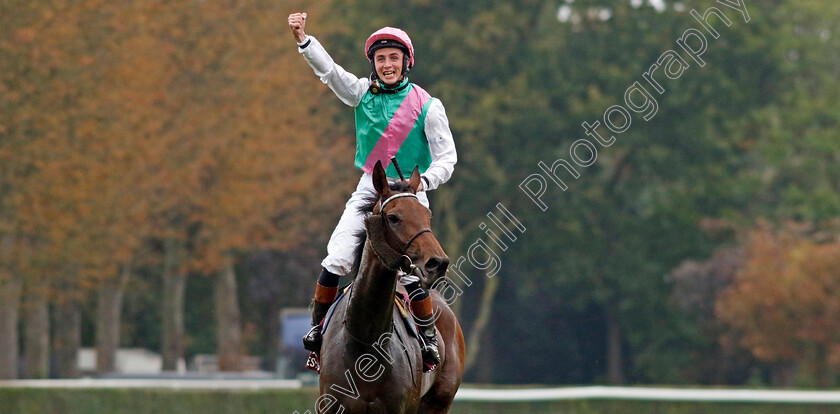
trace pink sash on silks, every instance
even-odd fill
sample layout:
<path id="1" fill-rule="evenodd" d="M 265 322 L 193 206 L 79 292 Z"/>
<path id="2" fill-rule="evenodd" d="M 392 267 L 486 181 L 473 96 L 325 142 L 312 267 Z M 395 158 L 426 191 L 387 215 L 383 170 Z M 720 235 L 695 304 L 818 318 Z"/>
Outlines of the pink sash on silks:
<path id="1" fill-rule="evenodd" d="M 381 161 L 384 168 L 388 167 L 390 163 L 390 159 L 396 154 L 412 130 L 415 124 L 422 112 L 423 107 L 431 97 L 426 91 L 417 85 L 413 85 L 412 88 L 395 113 L 392 119 L 368 156 L 362 170 L 367 173 L 371 174 L 377 161 Z"/>

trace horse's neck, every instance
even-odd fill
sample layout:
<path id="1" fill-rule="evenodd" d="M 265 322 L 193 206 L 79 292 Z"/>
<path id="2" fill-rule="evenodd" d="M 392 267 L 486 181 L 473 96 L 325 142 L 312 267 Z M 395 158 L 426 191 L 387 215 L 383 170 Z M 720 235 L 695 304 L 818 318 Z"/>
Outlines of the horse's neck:
<path id="1" fill-rule="evenodd" d="M 392 314 L 394 305 L 394 294 L 396 286 L 396 271 L 387 269 L 374 253 L 369 240 L 365 246 L 363 261 L 355 281 L 351 298 L 346 315 L 346 324 L 351 333 L 359 339 L 368 343 L 372 343 L 379 339 L 382 334 L 390 331 Z"/>

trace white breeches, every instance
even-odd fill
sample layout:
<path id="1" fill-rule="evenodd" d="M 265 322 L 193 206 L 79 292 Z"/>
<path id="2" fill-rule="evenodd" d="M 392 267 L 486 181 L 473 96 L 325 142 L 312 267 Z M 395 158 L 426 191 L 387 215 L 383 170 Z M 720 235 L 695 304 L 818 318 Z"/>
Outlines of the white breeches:
<path id="1" fill-rule="evenodd" d="M 372 196 L 376 196 L 371 174 L 364 173 L 359 182 L 356 189 L 352 194 L 346 204 L 342 215 L 328 242 L 327 253 L 321 264 L 328 271 L 337 275 L 345 275 L 351 271 L 354 259 L 353 254 L 358 241 L 355 235 L 365 231 L 364 214 L 358 209 Z M 418 276 L 401 273 L 399 285 L 405 285 L 419 280 Z M 425 192 L 421 191 L 417 194 L 419 202 L 428 208 L 429 203 Z M 388 181 L 394 181 L 390 177 Z"/>

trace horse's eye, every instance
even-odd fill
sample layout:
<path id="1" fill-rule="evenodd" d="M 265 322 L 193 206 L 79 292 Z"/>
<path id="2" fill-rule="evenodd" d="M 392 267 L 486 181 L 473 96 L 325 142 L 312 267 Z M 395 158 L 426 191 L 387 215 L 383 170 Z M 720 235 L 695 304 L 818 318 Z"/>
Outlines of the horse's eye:
<path id="1" fill-rule="evenodd" d="M 390 224 L 394 225 L 399 224 L 401 220 L 398 216 L 393 214 L 389 214 L 387 217 Z"/>

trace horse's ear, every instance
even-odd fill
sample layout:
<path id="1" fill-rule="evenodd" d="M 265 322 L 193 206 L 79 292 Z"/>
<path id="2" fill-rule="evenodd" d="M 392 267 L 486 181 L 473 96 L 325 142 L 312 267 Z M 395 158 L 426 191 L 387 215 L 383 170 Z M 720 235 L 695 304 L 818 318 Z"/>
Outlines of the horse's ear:
<path id="1" fill-rule="evenodd" d="M 419 170 L 419 167 L 416 166 L 412 172 L 410 177 L 409 180 L 409 185 L 412 191 L 412 192 L 416 194 L 418 189 L 421 182 L 421 178 Z"/>
<path id="2" fill-rule="evenodd" d="M 372 177 L 374 187 L 377 193 L 382 197 L 389 191 L 389 187 L 385 171 L 380 161 L 378 161 L 374 167 Z"/>

